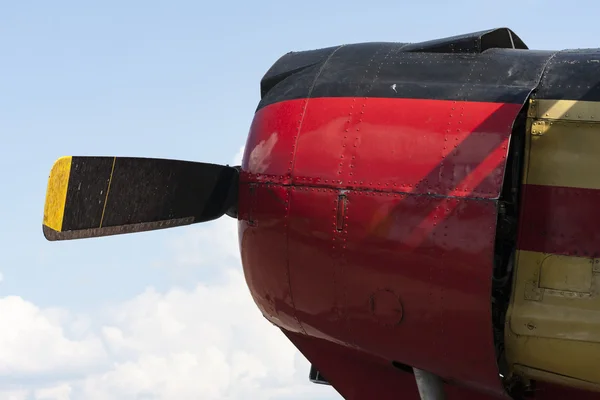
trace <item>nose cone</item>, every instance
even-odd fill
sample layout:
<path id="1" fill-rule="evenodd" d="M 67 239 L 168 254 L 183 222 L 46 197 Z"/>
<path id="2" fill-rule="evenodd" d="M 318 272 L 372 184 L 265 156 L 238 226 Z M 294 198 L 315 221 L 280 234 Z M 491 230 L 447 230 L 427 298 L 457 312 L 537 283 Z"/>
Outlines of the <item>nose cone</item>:
<path id="1" fill-rule="evenodd" d="M 255 302 L 265 317 L 276 325 L 293 332 L 301 331 L 300 325 L 295 316 L 290 286 L 289 267 L 287 248 L 287 234 L 291 189 L 290 185 L 292 175 L 294 148 L 299 128 L 298 121 L 304 110 L 304 100 L 277 103 L 260 109 L 253 120 L 245 148 L 240 179 L 239 210 L 239 232 L 240 248 L 246 281 Z"/>

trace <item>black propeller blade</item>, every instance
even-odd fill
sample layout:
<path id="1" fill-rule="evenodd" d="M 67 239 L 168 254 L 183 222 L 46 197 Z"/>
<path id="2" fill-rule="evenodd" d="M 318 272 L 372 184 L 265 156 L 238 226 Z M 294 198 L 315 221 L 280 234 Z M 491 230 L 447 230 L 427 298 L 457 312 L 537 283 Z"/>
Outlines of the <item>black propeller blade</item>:
<path id="1" fill-rule="evenodd" d="M 176 160 L 120 157 L 68 157 L 59 158 L 52 168 L 49 179 L 44 212 L 43 231 L 46 238 L 52 241 L 95 237 L 153 230 L 204 222 L 219 218 L 226 213 L 231 216 L 236 216 L 239 175 L 238 169 L 229 166 Z"/>

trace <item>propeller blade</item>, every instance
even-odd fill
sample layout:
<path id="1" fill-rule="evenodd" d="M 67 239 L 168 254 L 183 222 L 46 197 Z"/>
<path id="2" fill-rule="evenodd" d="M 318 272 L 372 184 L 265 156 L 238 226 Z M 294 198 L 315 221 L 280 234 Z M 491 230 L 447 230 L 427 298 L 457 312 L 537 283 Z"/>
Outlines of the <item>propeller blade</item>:
<path id="1" fill-rule="evenodd" d="M 60 157 L 52 167 L 49 178 L 44 211 L 43 232 L 46 239 L 52 241 L 96 237 L 161 229 L 214 220 L 226 214 L 234 216 L 237 203 L 239 175 L 237 168 L 206 163 L 161 159 L 122 157 L 74 157 Z"/>

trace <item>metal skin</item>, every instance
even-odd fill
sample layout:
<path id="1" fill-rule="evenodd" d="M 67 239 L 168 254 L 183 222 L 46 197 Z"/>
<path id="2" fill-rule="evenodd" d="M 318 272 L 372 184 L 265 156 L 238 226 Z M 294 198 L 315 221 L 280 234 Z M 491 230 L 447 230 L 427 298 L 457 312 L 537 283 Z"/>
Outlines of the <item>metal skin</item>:
<path id="1" fill-rule="evenodd" d="M 600 183 L 597 173 L 600 162 L 598 155 L 600 148 L 600 125 L 595 121 L 600 115 L 600 102 L 532 100 L 529 110 L 529 128 L 526 150 L 529 155 L 524 175 L 523 215 L 530 223 L 521 227 L 516 260 L 516 278 L 507 319 L 506 345 L 509 364 L 518 374 L 592 390 L 600 391 L 600 372 L 596 366 L 600 355 L 600 330 L 598 324 L 600 313 L 600 263 L 598 241 L 599 234 L 597 213 Z"/>
<path id="2" fill-rule="evenodd" d="M 485 390 L 503 392 L 497 369 L 490 309 L 491 280 L 496 218 L 496 200 L 500 188 L 511 124 L 519 110 L 519 106 L 478 103 L 460 105 L 464 116 L 449 133 L 446 129 L 455 102 L 369 99 L 369 107 L 362 108 L 363 99 L 354 107 L 367 110 L 353 123 L 346 123 L 348 114 L 358 99 L 311 99 L 308 108 L 301 99 L 271 105 L 259 111 L 250 132 L 240 178 L 241 253 L 248 284 L 263 314 L 281 328 L 364 351 L 392 361 L 415 366 Z M 296 142 L 298 118 L 304 115 L 302 132 Z"/>
<path id="3" fill-rule="evenodd" d="M 511 152 L 522 154 L 518 138 L 524 139 L 526 132 L 522 119 L 531 96 L 556 92 L 556 86 L 568 87 L 559 75 L 548 75 L 548 67 L 562 57 L 560 53 L 482 47 L 485 35 L 477 34 L 472 48 L 456 48 L 453 37 L 430 44 L 360 44 L 287 55 L 275 64 L 262 81 L 262 99 L 252 123 L 241 168 L 238 211 L 240 248 L 245 275 L 251 294 L 265 318 L 275 324 L 346 399 L 419 399 L 419 393 L 410 367 L 429 371 L 444 379 L 446 399 L 489 399 L 510 397 L 501 378 L 504 342 L 496 323 L 504 318 L 494 316 L 492 275 L 509 264 L 508 257 L 499 253 L 504 207 L 518 187 L 510 187 Z M 529 398 L 551 400 L 573 396 L 579 399 L 600 399 L 598 394 L 545 384 L 542 378 Z M 514 253 L 517 239 L 515 234 L 508 236 L 510 254 Z M 520 214 L 520 226 L 528 225 L 527 215 Z M 570 86 L 562 94 L 578 96 Z M 536 92 L 541 82 L 554 82 Z M 570 75 L 565 80 L 587 79 Z M 510 281 L 501 290 L 510 290 Z M 450 47 L 455 54 L 444 53 Z"/>

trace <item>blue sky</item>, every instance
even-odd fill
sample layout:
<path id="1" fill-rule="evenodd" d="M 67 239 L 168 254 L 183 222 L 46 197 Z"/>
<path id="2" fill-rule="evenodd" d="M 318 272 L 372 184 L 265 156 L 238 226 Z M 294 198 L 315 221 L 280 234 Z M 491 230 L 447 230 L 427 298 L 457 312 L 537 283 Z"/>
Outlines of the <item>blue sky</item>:
<path id="1" fill-rule="evenodd" d="M 299 393 L 310 393 L 310 398 L 339 399 L 330 389 L 306 383 L 307 364 L 254 309 L 241 278 L 235 227 L 230 221 L 218 221 L 202 226 L 116 237 L 60 243 L 45 242 L 40 229 L 48 171 L 56 158 L 63 155 L 129 155 L 231 163 L 242 148 L 259 96 L 259 80 L 274 61 L 288 51 L 367 41 L 418 41 L 502 26 L 511 27 L 531 48 L 550 49 L 598 46 L 597 2 L 579 1 L 577 8 L 565 7 L 565 2 L 532 0 L 493 2 L 306 1 L 300 2 L 265 1 L 208 3 L 196 1 L 92 1 L 5 2 L 0 13 L 0 182 L 0 220 L 5 229 L 0 230 L 0 323 L 6 339 L 0 333 L 0 399 L 27 399 L 132 398 L 194 398 L 201 391 L 208 398 L 239 398 L 244 382 L 254 388 L 257 398 L 291 399 Z M 222 356 L 223 370 L 214 378 L 174 385 L 166 375 L 187 361 L 183 354 L 198 360 L 217 348 Z M 165 379 L 162 386 L 139 384 L 135 390 L 115 384 L 125 376 L 150 376 L 157 373 Z M 257 342 L 241 341 L 239 329 L 245 318 L 251 318 Z M 159 344 L 182 337 L 172 332 L 194 333 L 175 348 Z M 235 372 L 234 361 L 246 359 L 249 371 Z M 212 308 L 193 303 L 216 295 Z M 182 368 L 174 379 L 188 371 L 203 372 L 211 369 Z M 62 349 L 41 354 L 36 346 Z M 231 293 L 241 296 L 239 303 L 229 301 Z M 151 339 L 145 325 L 158 336 Z"/>

